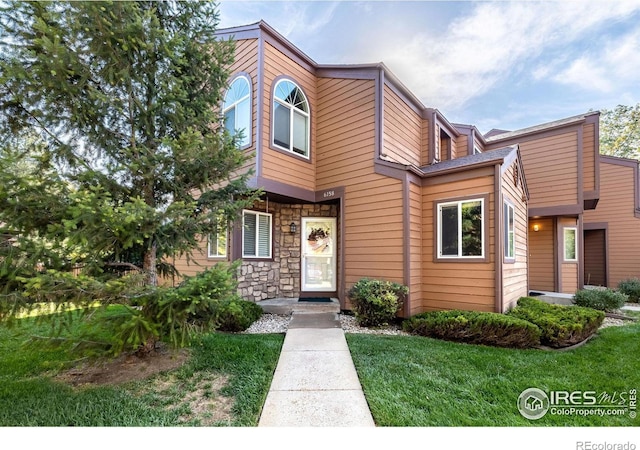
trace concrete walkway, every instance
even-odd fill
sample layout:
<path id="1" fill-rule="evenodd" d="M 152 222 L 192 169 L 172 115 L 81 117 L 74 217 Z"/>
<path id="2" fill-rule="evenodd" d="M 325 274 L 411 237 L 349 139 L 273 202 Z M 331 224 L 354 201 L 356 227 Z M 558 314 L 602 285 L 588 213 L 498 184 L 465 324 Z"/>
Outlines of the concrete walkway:
<path id="1" fill-rule="evenodd" d="M 259 422 L 259 426 L 314 427 L 354 427 L 375 426 L 373 419 L 364 396 L 337 313 L 312 313 L 294 312 L 288 329 L 275 373 Z"/>

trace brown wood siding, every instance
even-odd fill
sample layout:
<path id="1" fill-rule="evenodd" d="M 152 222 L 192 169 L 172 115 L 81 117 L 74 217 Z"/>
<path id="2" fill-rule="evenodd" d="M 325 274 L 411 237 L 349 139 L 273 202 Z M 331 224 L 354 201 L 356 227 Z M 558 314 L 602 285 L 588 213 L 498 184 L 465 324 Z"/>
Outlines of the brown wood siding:
<path id="1" fill-rule="evenodd" d="M 315 180 L 316 141 L 317 106 L 316 79 L 315 75 L 293 61 L 270 44 L 264 43 L 264 76 L 263 109 L 262 162 L 262 176 L 266 178 L 309 190 L 316 190 Z M 305 160 L 283 151 L 273 150 L 270 146 L 271 132 L 272 89 L 275 78 L 283 75 L 292 78 L 302 89 L 306 95 L 311 108 L 311 119 L 310 160 Z"/>
<path id="2" fill-rule="evenodd" d="M 469 136 L 465 134 L 460 134 L 456 139 L 456 145 L 455 158 L 460 158 L 468 155 L 469 153 L 468 144 Z"/>
<path id="3" fill-rule="evenodd" d="M 410 230 L 410 282 L 411 306 L 409 313 L 411 315 L 419 313 L 422 299 L 422 267 L 425 256 L 422 252 L 422 238 L 423 234 L 422 215 L 422 188 L 410 182 L 409 187 L 409 208 Z"/>
<path id="4" fill-rule="evenodd" d="M 595 159 L 597 150 L 595 139 L 595 124 L 589 123 L 583 125 L 583 187 L 584 191 L 592 191 L 596 189 Z"/>
<path id="5" fill-rule="evenodd" d="M 578 290 L 578 264 L 574 263 L 562 263 L 562 286 L 561 291 L 562 293 L 573 294 Z"/>
<path id="6" fill-rule="evenodd" d="M 387 155 L 385 159 L 403 164 L 411 164 L 416 166 L 420 166 L 421 160 L 422 137 L 421 122 L 420 116 L 416 113 L 389 87 L 385 84 L 384 89 L 384 96 L 383 153 Z"/>
<path id="7" fill-rule="evenodd" d="M 623 279 L 635 277 L 640 278 L 640 218 L 636 218 L 634 214 L 635 205 L 634 200 L 636 193 L 634 187 L 634 170 L 632 166 L 608 163 L 603 159 L 600 164 L 600 200 L 595 210 L 584 211 L 584 223 L 608 223 L 608 243 L 609 287 L 615 287 Z"/>
<path id="8" fill-rule="evenodd" d="M 431 179 L 429 185 L 423 189 L 422 201 L 423 235 L 422 294 L 421 310 L 458 309 L 486 311 L 495 311 L 495 272 L 494 181 L 493 175 L 484 175 L 460 181 L 450 181 L 436 185 L 437 179 Z M 489 201 L 485 203 L 485 225 L 489 231 L 489 240 L 485 244 L 485 251 L 488 258 L 483 262 L 434 262 L 434 254 L 435 234 L 437 230 L 437 217 L 434 217 L 434 208 L 437 203 L 461 197 L 476 196 L 481 197 L 489 193 Z M 486 174 L 481 169 L 478 174 Z"/>
<path id="9" fill-rule="evenodd" d="M 257 116 L 257 102 L 258 94 L 257 90 L 258 76 L 258 39 L 246 39 L 235 41 L 235 56 L 234 61 L 229 68 L 230 75 L 233 77 L 241 72 L 249 75 L 251 83 L 252 95 L 252 116 L 251 145 L 244 152 L 247 158 L 242 166 L 235 174 L 242 174 L 253 168 L 255 172 L 256 160 L 255 156 L 256 144 Z M 180 257 L 175 259 L 174 263 L 178 271 L 183 275 L 192 276 L 214 265 L 222 259 L 216 258 L 207 258 L 207 241 L 203 240 L 199 248 L 195 250 L 190 263 L 188 263 L 185 257 Z M 175 281 L 179 282 L 181 278 Z"/>
<path id="10" fill-rule="evenodd" d="M 606 271 L 606 229 L 598 229 L 596 230 L 585 230 L 584 235 L 584 285 L 607 286 Z"/>
<path id="11" fill-rule="evenodd" d="M 553 219 L 547 218 L 538 219 L 532 218 L 529 222 L 529 282 L 531 290 L 546 291 L 555 291 L 555 236 Z M 534 231 L 534 225 L 539 225 L 539 231 Z"/>
<path id="12" fill-rule="evenodd" d="M 378 278 L 404 283 L 403 256 L 403 190 L 401 181 L 374 173 L 375 123 L 375 86 L 373 80 L 350 80 L 331 78 L 319 78 L 318 82 L 317 131 L 317 190 L 326 189 L 344 185 L 345 193 L 343 205 L 345 222 L 345 281 L 347 290 L 360 279 L 365 277 Z"/>
<path id="13" fill-rule="evenodd" d="M 561 265 L 561 281 L 560 292 L 570 294 L 574 294 L 578 288 L 578 274 L 579 266 L 578 262 L 564 262 L 564 233 L 563 229 L 567 227 L 577 227 L 577 219 L 564 217 L 559 219 L 559 225 L 561 229 L 559 236 L 560 240 L 560 257 L 563 261 Z M 583 238 L 576 232 L 576 250 L 579 261 L 582 257 L 580 253 L 580 243 Z"/>
<path id="14" fill-rule="evenodd" d="M 421 158 L 421 166 L 428 165 L 430 163 L 429 158 L 429 130 L 430 132 L 429 123 L 430 123 L 428 119 L 423 119 L 421 125 L 422 129 L 421 133 L 423 134 L 421 139 L 422 143 Z"/>
<path id="15" fill-rule="evenodd" d="M 256 132 L 257 126 L 257 77 L 258 43 L 257 39 L 247 39 L 245 40 L 239 40 L 235 42 L 235 57 L 234 61 L 230 67 L 230 73 L 232 77 L 239 73 L 244 72 L 250 76 L 252 95 L 252 117 L 251 146 L 244 150 L 247 159 L 241 168 L 237 172 L 237 174 L 245 173 L 250 169 L 255 167 Z"/>
<path id="16" fill-rule="evenodd" d="M 527 205 L 523 198 L 524 194 L 521 182 L 515 187 L 514 180 L 514 168 L 517 167 L 517 162 L 506 171 L 502 177 L 502 190 L 504 199 L 505 199 L 514 206 L 515 226 L 515 262 L 506 262 L 503 257 L 502 283 L 503 285 L 503 302 L 502 306 L 503 312 L 515 306 L 517 301 L 520 297 L 528 295 L 528 249 L 527 245 L 528 215 Z M 498 239 L 504 239 L 501 235 Z"/>
<path id="17" fill-rule="evenodd" d="M 578 160 L 577 155 L 578 135 L 577 131 L 567 131 L 563 133 L 525 141 L 520 143 L 520 149 L 525 170 L 528 188 L 530 195 L 529 208 L 549 207 L 563 205 L 578 205 L 578 199 Z M 507 143 L 494 144 L 492 149 L 504 147 Z"/>
<path id="18" fill-rule="evenodd" d="M 193 254 L 189 260 L 185 257 L 177 257 L 172 261 L 178 271 L 180 276 L 171 281 L 176 285 L 182 281 L 184 276 L 193 276 L 209 268 L 214 266 L 218 263 L 228 261 L 228 257 L 224 258 L 209 258 L 207 254 L 207 239 L 201 239 L 199 248 L 194 249 Z M 228 233 L 228 254 L 231 246 L 232 233 Z"/>

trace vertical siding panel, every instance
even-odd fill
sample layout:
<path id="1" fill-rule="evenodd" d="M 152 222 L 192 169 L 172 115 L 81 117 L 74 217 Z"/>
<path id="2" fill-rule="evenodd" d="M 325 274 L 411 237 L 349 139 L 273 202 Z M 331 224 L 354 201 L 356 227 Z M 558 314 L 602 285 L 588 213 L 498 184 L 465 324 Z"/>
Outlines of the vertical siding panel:
<path id="1" fill-rule="evenodd" d="M 384 88 L 384 128 L 383 144 L 384 152 L 391 161 L 419 166 L 421 162 L 421 117 L 411 109 L 392 89 L 385 85 Z"/>
<path id="2" fill-rule="evenodd" d="M 608 245 L 609 287 L 616 287 L 621 280 L 634 277 L 640 278 L 640 218 L 635 217 L 634 211 L 636 206 L 634 199 L 637 194 L 634 186 L 639 180 L 634 180 L 635 174 L 634 168 L 628 165 L 616 164 L 614 159 L 602 158 L 600 164 L 600 199 L 595 210 L 584 211 L 584 223 L 608 223 L 608 231 L 607 235 Z"/>
<path id="3" fill-rule="evenodd" d="M 447 182 L 439 184 L 430 184 L 423 189 L 422 200 L 422 213 L 423 223 L 430 225 L 423 228 L 422 302 L 421 310 L 459 309 L 489 311 L 495 311 L 495 234 L 494 211 L 495 207 L 493 169 L 490 174 L 479 170 L 479 176 L 468 180 Z M 484 243 L 489 257 L 487 262 L 434 262 L 434 240 L 437 227 L 437 219 L 434 215 L 434 204 L 453 198 L 489 194 L 489 200 L 485 207 L 485 226 L 489 227 L 489 241 Z"/>
<path id="4" fill-rule="evenodd" d="M 514 207 L 515 221 L 515 262 L 503 262 L 503 308 L 507 310 L 514 306 L 519 298 L 528 294 L 528 261 L 527 254 L 528 250 L 527 246 L 528 212 L 526 202 L 522 200 L 524 194 L 521 181 L 516 187 L 514 184 L 514 164 L 506 171 L 502 178 L 502 186 L 504 198 L 510 201 Z M 498 239 L 504 239 L 501 235 Z"/>
<path id="5" fill-rule="evenodd" d="M 520 142 L 514 137 L 514 142 L 519 144 L 526 175 L 528 188 L 530 195 L 529 208 L 536 208 L 563 205 L 578 205 L 578 189 L 582 188 L 575 183 L 578 178 L 578 160 L 577 155 L 578 133 L 574 130 L 561 133 L 536 139 L 524 140 Z M 490 149 L 502 148 L 508 143 L 502 142 L 497 144 L 493 144 Z"/>
<path id="6" fill-rule="evenodd" d="M 374 171 L 375 127 L 375 85 L 373 80 L 347 80 L 332 78 L 319 78 L 317 90 L 323 94 L 318 98 L 317 117 L 317 189 L 326 189 L 337 186 L 344 186 L 345 248 L 345 282 L 347 290 L 360 279 L 365 277 L 378 278 L 404 283 L 403 250 L 403 188 L 400 180 L 378 175 Z"/>
<path id="7" fill-rule="evenodd" d="M 421 138 L 422 142 L 421 151 L 421 166 L 425 166 L 430 163 L 429 158 L 429 123 L 430 123 L 428 119 L 423 119 L 421 123 Z"/>
<path id="8" fill-rule="evenodd" d="M 421 187 L 410 182 L 410 255 L 411 271 L 410 276 L 411 284 L 410 282 L 411 305 L 410 316 L 420 312 L 420 308 L 422 301 L 422 267 L 424 258 L 422 246 L 422 234 L 423 236 Z"/>
<path id="9" fill-rule="evenodd" d="M 239 40 L 235 42 L 235 58 L 230 68 L 231 77 L 240 72 L 246 72 L 250 77 L 252 93 L 252 117 L 251 146 L 243 151 L 247 158 L 243 165 L 237 172 L 237 174 L 245 173 L 250 169 L 255 167 L 256 132 L 257 128 L 257 61 L 258 43 L 257 39 L 248 39 L 244 40 Z"/>
<path id="10" fill-rule="evenodd" d="M 586 191 L 592 191 L 596 189 L 595 182 L 595 156 L 597 151 L 595 139 L 595 124 L 590 123 L 583 125 L 583 189 Z"/>
<path id="11" fill-rule="evenodd" d="M 561 241 L 560 256 L 563 261 L 561 267 L 561 281 L 560 292 L 570 294 L 575 293 L 578 287 L 578 268 L 579 266 L 577 262 L 564 262 L 564 231 L 560 230 L 560 237 Z M 559 225 L 561 228 L 570 227 L 577 227 L 577 222 L 575 218 L 559 218 Z M 582 258 L 580 251 L 580 243 L 583 237 L 578 234 L 576 236 L 576 250 L 578 259 Z"/>
<path id="12" fill-rule="evenodd" d="M 316 132 L 317 97 L 316 92 L 316 80 L 315 76 L 283 54 L 270 44 L 264 43 L 264 90 L 263 94 L 264 104 L 263 118 L 264 122 L 262 141 L 263 146 L 262 177 L 310 190 L 315 190 L 315 162 L 317 157 Z M 272 88 L 274 79 L 282 74 L 291 77 L 303 90 L 310 105 L 311 115 L 310 161 L 270 148 L 271 130 Z"/>
<path id="13" fill-rule="evenodd" d="M 530 289 L 544 291 L 555 291 L 555 238 L 553 220 L 548 218 L 541 219 L 531 219 L 529 229 L 529 277 Z M 534 231 L 534 225 L 539 225 L 539 231 Z"/>
<path id="14" fill-rule="evenodd" d="M 469 155 L 468 142 L 469 137 L 465 134 L 461 134 L 455 140 L 456 144 L 456 148 L 455 157 L 459 158 Z"/>
<path id="15" fill-rule="evenodd" d="M 251 146 L 244 150 L 244 152 L 247 158 L 241 168 L 233 175 L 237 175 L 245 173 L 251 169 L 255 169 L 256 163 L 255 155 L 257 128 L 257 102 L 258 94 L 257 90 L 258 74 L 258 69 L 257 65 L 258 57 L 258 39 L 245 39 L 235 41 L 235 56 L 234 61 L 229 67 L 229 71 L 232 77 L 241 72 L 248 74 L 251 82 L 252 96 L 252 133 Z M 199 247 L 195 249 L 189 262 L 185 256 L 175 258 L 173 262 L 181 277 L 173 280 L 176 284 L 181 281 L 183 276 L 192 276 L 208 268 L 212 267 L 219 262 L 228 260 L 225 258 L 208 258 L 207 253 L 207 239 L 202 239 Z M 231 234 L 229 232 L 228 241 L 231 242 Z"/>

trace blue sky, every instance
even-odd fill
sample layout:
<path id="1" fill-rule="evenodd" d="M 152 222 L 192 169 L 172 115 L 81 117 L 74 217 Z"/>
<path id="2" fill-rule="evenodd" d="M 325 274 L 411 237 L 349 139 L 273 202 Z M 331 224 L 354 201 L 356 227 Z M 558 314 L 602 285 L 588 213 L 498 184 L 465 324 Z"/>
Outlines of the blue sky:
<path id="1" fill-rule="evenodd" d="M 513 130 L 593 110 L 610 109 L 619 104 L 634 105 L 640 102 L 640 0 L 622 1 L 595 0 L 534 2 L 530 1 L 442 2 L 432 1 L 266 1 L 220 0 L 220 27 L 230 27 L 265 20 L 316 62 L 327 64 L 350 64 L 382 62 L 428 107 L 439 108 L 451 122 L 474 124 L 484 133 L 493 128 Z"/>

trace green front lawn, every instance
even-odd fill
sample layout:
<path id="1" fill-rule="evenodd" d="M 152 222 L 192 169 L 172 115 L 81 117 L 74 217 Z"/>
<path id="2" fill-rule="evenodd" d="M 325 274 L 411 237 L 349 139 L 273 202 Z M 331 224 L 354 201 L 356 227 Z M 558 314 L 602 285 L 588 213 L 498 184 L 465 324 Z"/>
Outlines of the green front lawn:
<path id="1" fill-rule="evenodd" d="M 32 319 L 25 319 L 22 326 L 10 330 L 0 325 L 0 426 L 189 426 L 206 425 L 257 426 L 260 412 L 268 391 L 283 341 L 283 335 L 245 335 L 217 333 L 204 335 L 194 341 L 189 349 L 191 356 L 184 366 L 155 376 L 148 380 L 130 382 L 120 385 L 89 386 L 75 387 L 56 381 L 53 377 L 77 363 L 78 355 L 70 352 L 68 348 L 50 348 L 42 344 L 22 345 L 31 335 L 47 335 L 47 325 L 36 325 Z M 203 408 L 209 399 L 211 408 Z M 215 415 L 221 411 L 227 411 L 221 417 Z"/>
<path id="2" fill-rule="evenodd" d="M 382 336 L 347 334 L 347 339 L 356 368 L 375 421 L 378 426 L 589 426 L 640 426 L 640 418 L 631 419 L 628 415 L 607 417 L 547 414 L 539 420 L 532 421 L 521 416 L 517 408 L 517 398 L 523 390 L 533 387 L 546 391 L 593 391 L 610 394 L 640 390 L 640 324 L 603 329 L 584 346 L 568 351 L 521 350 L 497 348 L 456 343 L 415 336 Z"/>

